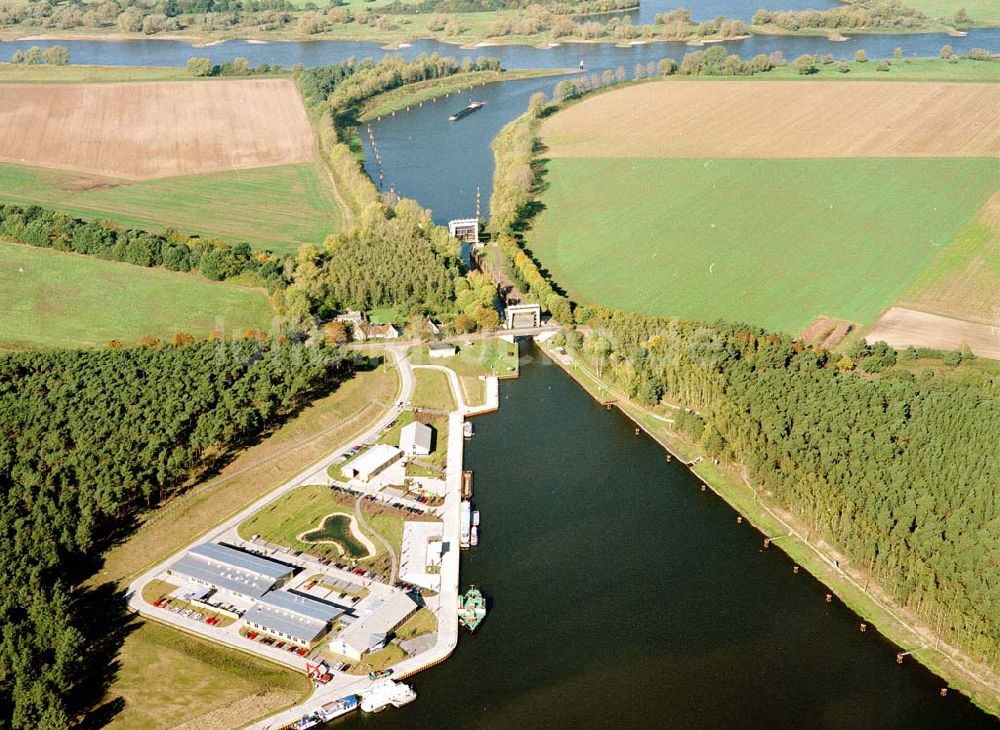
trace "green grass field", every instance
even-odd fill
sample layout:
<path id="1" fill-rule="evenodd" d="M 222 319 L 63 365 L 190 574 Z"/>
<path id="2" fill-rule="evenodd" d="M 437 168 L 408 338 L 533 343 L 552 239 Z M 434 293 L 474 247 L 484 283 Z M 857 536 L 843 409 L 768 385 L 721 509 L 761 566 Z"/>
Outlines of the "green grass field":
<path id="1" fill-rule="evenodd" d="M 297 536 L 314 529 L 323 517 L 334 513 L 354 515 L 354 499 L 324 486 L 305 486 L 293 490 L 256 513 L 239 525 L 238 532 L 243 539 L 250 539 L 255 533 L 268 541 L 333 559 L 338 559 L 340 552 L 336 546 L 301 542 Z M 372 514 L 366 512 L 365 519 L 370 528 L 383 536 L 398 555 L 402 539 L 403 518 L 395 514 L 383 512 Z M 385 555 L 385 549 L 379 542 L 375 541 L 379 556 Z"/>
<path id="2" fill-rule="evenodd" d="M 546 207 L 527 238 L 533 253 L 575 300 L 645 313 L 701 319 L 741 321 L 794 333 L 821 314 L 869 324 L 998 189 L 998 165 L 994 159 L 850 159 L 760 160 L 550 159 L 542 201 Z"/>
<path id="3" fill-rule="evenodd" d="M 308 695 L 313 687 L 305 675 L 235 650 L 229 649 L 153 622 L 146 622 L 126 639 L 119 656 L 121 668 L 105 700 L 122 697 L 125 707 L 110 724 L 111 728 L 147 728 L 151 730 L 172 728 L 187 722 L 197 727 L 236 727 L 295 703 Z"/>
<path id="4" fill-rule="evenodd" d="M 16 65 L 9 63 L 0 63 L 0 82 L 7 83 L 95 83 L 151 81 L 182 81 L 199 80 L 182 67 L 94 66 L 80 65 L 53 66 L 45 64 L 41 65 Z M 217 77 L 199 77 L 210 81 Z"/>
<path id="5" fill-rule="evenodd" d="M 835 61 L 829 64 L 817 63 L 815 74 L 801 75 L 791 63 L 775 68 L 768 72 L 751 76 L 675 76 L 670 80 L 695 82 L 716 81 L 721 83 L 730 82 L 775 80 L 780 81 L 883 81 L 973 82 L 977 83 L 1000 82 L 1000 63 L 961 59 L 949 62 L 938 58 L 913 57 L 900 60 L 890 59 L 890 71 L 879 71 L 874 57 L 863 63 L 853 62 L 853 51 L 833 54 Z M 848 62 L 848 73 L 842 73 L 837 70 L 838 62 L 842 57 Z M 855 48 L 864 46 L 862 41 Z"/>
<path id="6" fill-rule="evenodd" d="M 301 243 L 322 244 L 326 235 L 342 227 L 342 215 L 329 183 L 319 163 L 302 163 L 246 170 L 139 181 L 125 181 L 84 174 L 0 163 L 0 201 L 36 204 L 57 209 L 84 218 L 108 218 L 126 225 L 157 231 L 172 227 L 184 233 L 218 237 L 233 241 L 246 241 L 259 248 L 267 248 L 280 253 L 295 251 Z"/>
<path id="7" fill-rule="evenodd" d="M 448 376 L 443 371 L 427 369 L 415 370 L 416 384 L 411 401 L 414 408 L 446 412 L 455 411 L 456 405 Z"/>
<path id="8" fill-rule="evenodd" d="M 1000 4 L 993 0 L 907 0 L 906 6 L 922 11 L 929 18 L 952 21 L 957 10 L 963 8 L 975 24 L 1000 25 Z"/>
<path id="9" fill-rule="evenodd" d="M 0 350 L 39 347 L 91 347 L 100 345 L 113 338 L 132 344 L 140 336 L 150 334 L 165 339 L 180 330 L 202 337 L 214 328 L 219 317 L 227 331 L 256 327 L 268 330 L 273 311 L 264 292 L 206 280 L 197 275 L 154 269 L 9 243 L 0 243 Z"/>

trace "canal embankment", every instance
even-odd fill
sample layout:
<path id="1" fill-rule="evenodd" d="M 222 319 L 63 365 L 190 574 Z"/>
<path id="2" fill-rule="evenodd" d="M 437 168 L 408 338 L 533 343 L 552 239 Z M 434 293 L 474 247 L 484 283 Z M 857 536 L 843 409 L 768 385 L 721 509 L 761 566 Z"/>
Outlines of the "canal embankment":
<path id="1" fill-rule="evenodd" d="M 749 482 L 740 465 L 727 465 L 706 457 L 698 448 L 682 439 L 670 427 L 670 420 L 635 403 L 599 378 L 574 356 L 557 352 L 551 345 L 540 343 L 539 348 L 600 404 L 617 408 L 660 445 L 673 457 L 685 463 L 705 487 L 713 491 L 764 535 L 764 547 L 776 546 L 833 592 L 818 599 L 829 601 L 835 596 L 859 616 L 859 631 L 865 631 L 869 623 L 900 648 L 896 660 L 901 663 L 911 657 L 924 665 L 951 687 L 969 696 L 975 704 L 994 715 L 1000 715 L 1000 679 L 987 667 L 972 660 L 961 651 L 941 640 L 931 627 L 918 620 L 907 610 L 899 606 L 866 574 L 848 562 L 840 552 L 813 533 L 792 514 L 774 505 Z"/>

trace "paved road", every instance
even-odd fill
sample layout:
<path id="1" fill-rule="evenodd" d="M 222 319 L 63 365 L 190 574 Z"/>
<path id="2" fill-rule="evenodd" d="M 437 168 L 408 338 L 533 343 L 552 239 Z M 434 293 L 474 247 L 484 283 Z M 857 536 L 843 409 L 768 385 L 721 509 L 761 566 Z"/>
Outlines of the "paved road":
<path id="1" fill-rule="evenodd" d="M 310 466 L 233 517 L 218 525 L 197 540 L 146 572 L 132 582 L 128 587 L 129 606 L 139 614 L 239 649 L 252 651 L 299 670 L 304 670 L 305 660 L 288 652 L 256 644 L 252 644 L 238 634 L 238 622 L 227 628 L 216 628 L 146 604 L 141 597 L 141 587 L 175 561 L 190 547 L 219 537 L 230 531 L 235 535 L 235 528 L 243 521 L 253 514 L 295 488 L 305 484 L 326 483 L 326 471 L 340 453 L 354 443 L 368 439 L 378 434 L 397 418 L 404 404 L 410 401 L 414 387 L 414 375 L 405 356 L 405 348 L 397 345 L 386 348 L 393 358 L 400 376 L 400 391 L 395 405 L 387 411 L 379 421 L 360 437 L 335 449 L 318 462 Z M 316 483 L 316 475 L 320 475 L 325 479 Z"/>
<path id="2" fill-rule="evenodd" d="M 409 658 L 395 665 L 393 678 L 401 680 L 448 658 L 457 646 L 459 626 L 457 617 L 459 586 L 460 552 L 459 548 L 462 470 L 464 446 L 462 428 L 465 416 L 494 411 L 498 408 L 498 381 L 496 377 L 487 378 L 487 402 L 483 406 L 471 407 L 465 405 L 457 376 L 452 372 L 449 378 L 458 408 L 449 414 L 445 502 L 439 512 L 443 523 L 444 545 L 441 568 L 441 589 L 436 597 L 429 599 L 428 607 L 436 611 L 438 618 L 438 628 L 433 645 L 415 657 Z M 336 674 L 329 684 L 319 687 L 312 696 L 298 706 L 267 718 L 251 726 L 255 730 L 271 730 L 282 727 L 317 709 L 326 703 L 351 693 L 358 693 L 368 686 L 368 680 Z"/>
<path id="3" fill-rule="evenodd" d="M 328 484 L 327 470 L 341 452 L 354 443 L 373 439 L 398 417 L 404 406 L 411 401 L 415 385 L 414 371 L 405 356 L 409 343 L 397 342 L 386 347 L 400 374 L 400 391 L 395 405 L 366 433 L 339 447 L 236 515 L 215 527 L 196 541 L 145 573 L 131 583 L 128 591 L 130 607 L 139 614 L 232 647 L 260 655 L 300 671 L 305 670 L 305 659 L 289 652 L 251 642 L 239 635 L 239 621 L 225 628 L 212 627 L 148 605 L 141 599 L 141 588 L 194 545 L 224 537 L 236 539 L 236 527 L 253 514 L 295 488 L 307 484 Z M 498 386 L 496 377 L 487 378 L 487 403 L 481 407 L 466 406 L 457 374 L 443 366 L 426 366 L 446 371 L 458 406 L 449 416 L 445 503 L 440 510 L 446 543 L 441 566 L 441 591 L 427 605 L 439 615 L 435 644 L 427 650 L 396 665 L 395 677 L 402 679 L 446 659 L 454 650 L 458 640 L 458 619 L 460 500 L 464 443 L 462 429 L 465 416 L 497 410 L 498 404 Z M 252 726 L 261 730 L 282 727 L 326 703 L 352 693 L 359 693 L 370 684 L 369 678 L 336 673 L 328 684 L 320 686 L 300 705 L 258 722 Z M 283 555 L 283 559 L 308 567 L 308 558 Z"/>

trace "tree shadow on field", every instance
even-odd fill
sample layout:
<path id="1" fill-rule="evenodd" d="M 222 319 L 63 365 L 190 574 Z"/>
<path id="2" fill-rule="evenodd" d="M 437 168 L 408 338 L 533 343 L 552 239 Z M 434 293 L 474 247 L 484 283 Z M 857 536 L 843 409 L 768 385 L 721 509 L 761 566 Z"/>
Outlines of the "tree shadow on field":
<path id="1" fill-rule="evenodd" d="M 125 592 L 114 584 L 105 583 L 95 587 L 77 590 L 73 609 L 78 617 L 77 628 L 82 632 L 87 651 L 80 652 L 74 685 L 66 697 L 68 706 L 77 710 L 79 719 L 77 727 L 89 730 L 106 726 L 125 708 L 125 701 L 120 697 L 106 698 L 107 691 L 117 679 L 122 665 L 118 658 L 126 638 L 142 624 L 137 616 L 128 609 Z"/>
<path id="2" fill-rule="evenodd" d="M 545 279 L 559 296 L 567 296 L 566 290 L 561 287 L 553 278 L 550 271 L 544 267 L 528 245 L 525 239 L 525 234 L 531 229 L 536 218 L 547 208 L 540 198 L 549 188 L 550 184 L 548 180 L 550 158 L 544 156 L 549 148 L 537 138 L 532 148 L 531 170 L 533 175 L 532 192 L 532 199 L 519 208 L 517 217 L 510 228 L 521 250 L 528 256 Z"/>

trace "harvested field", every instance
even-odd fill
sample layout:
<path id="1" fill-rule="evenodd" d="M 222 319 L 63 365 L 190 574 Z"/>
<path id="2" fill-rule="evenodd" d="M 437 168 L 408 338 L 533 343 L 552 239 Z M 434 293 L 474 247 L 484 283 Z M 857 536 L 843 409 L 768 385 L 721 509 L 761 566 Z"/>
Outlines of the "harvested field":
<path id="1" fill-rule="evenodd" d="M 855 327 L 854 323 L 837 320 L 823 315 L 817 318 L 798 334 L 798 339 L 806 343 L 822 346 L 826 349 L 832 349 L 841 343 L 844 339 Z"/>
<path id="2" fill-rule="evenodd" d="M 804 342 L 813 343 L 817 343 L 821 342 L 832 332 L 836 325 L 836 321 L 824 315 L 818 317 L 799 333 L 797 337 Z"/>
<path id="3" fill-rule="evenodd" d="M 878 321 L 866 337 L 869 343 L 881 340 L 898 349 L 909 346 L 928 347 L 950 350 L 955 350 L 967 344 L 976 355 L 1000 360 L 1000 323 L 991 325 L 969 322 L 899 307 L 891 307 Z"/>
<path id="4" fill-rule="evenodd" d="M 989 325 L 1000 325 L 1000 191 L 988 200 L 974 221 L 963 228 L 947 245 L 942 248 L 904 291 L 898 302 L 902 306 L 936 314 Z"/>
<path id="5" fill-rule="evenodd" d="M 771 158 L 893 157 L 987 157 L 1000 155 L 1000 125 L 996 124 L 996 111 L 1000 106 L 1000 84 L 899 82 L 858 82 L 854 83 L 753 81 L 734 83 L 673 80 L 638 85 L 592 97 L 545 120 L 541 132 L 550 157 Z"/>
<path id="6" fill-rule="evenodd" d="M 309 120 L 293 83 L 285 79 L 248 80 L 56 85 L 15 84 L 0 85 L 0 160 L 130 179 L 144 179 L 296 163 L 316 159 L 315 144 Z"/>
<path id="7" fill-rule="evenodd" d="M 823 340 L 820 344 L 824 348 L 828 350 L 832 350 L 838 346 L 854 328 L 854 324 L 847 322 L 840 322 Z"/>

